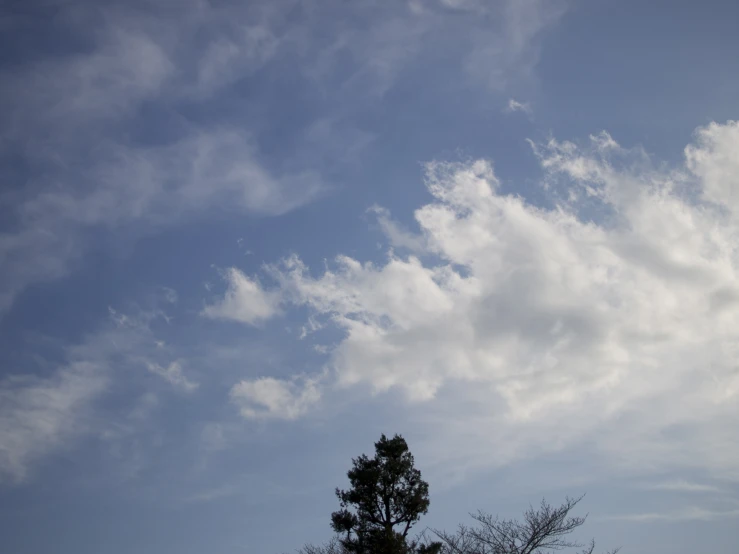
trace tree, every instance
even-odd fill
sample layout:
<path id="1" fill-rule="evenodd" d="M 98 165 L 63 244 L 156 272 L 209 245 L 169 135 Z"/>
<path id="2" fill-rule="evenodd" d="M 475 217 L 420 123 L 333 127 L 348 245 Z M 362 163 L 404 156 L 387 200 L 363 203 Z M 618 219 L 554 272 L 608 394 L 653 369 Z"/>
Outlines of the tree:
<path id="1" fill-rule="evenodd" d="M 338 538 L 334 537 L 326 544 L 317 546 L 312 544 L 307 544 L 298 550 L 297 554 L 348 554 L 347 550 L 343 547 Z"/>
<path id="2" fill-rule="evenodd" d="M 343 537 L 338 540 L 345 552 L 353 554 L 433 554 L 439 551 L 441 543 L 424 543 L 408 540 L 408 534 L 412 527 L 428 510 L 430 502 L 428 497 L 429 485 L 421 477 L 421 472 L 414 467 L 414 459 L 405 440 L 399 434 L 390 439 L 383 434 L 375 446 L 375 455 L 373 459 L 364 455 L 352 460 L 353 466 L 347 473 L 351 486 L 349 490 L 335 489 L 342 508 L 331 515 L 332 528 Z"/>
<path id="3" fill-rule="evenodd" d="M 523 521 L 513 520 L 503 520 L 481 511 L 471 516 L 478 524 L 474 527 L 460 525 L 456 532 L 452 534 L 435 530 L 432 532 L 441 539 L 443 546 L 440 551 L 444 554 L 535 554 L 574 548 L 582 548 L 579 554 L 593 554 L 596 542 L 592 541 L 586 545 L 571 540 L 567 537 L 576 529 L 585 523 L 586 517 L 569 516 L 570 512 L 583 497 L 573 499 L 567 498 L 561 506 L 554 507 L 543 500 L 538 509 L 531 507 L 524 513 Z M 620 549 L 616 549 L 607 554 L 615 554 Z"/>

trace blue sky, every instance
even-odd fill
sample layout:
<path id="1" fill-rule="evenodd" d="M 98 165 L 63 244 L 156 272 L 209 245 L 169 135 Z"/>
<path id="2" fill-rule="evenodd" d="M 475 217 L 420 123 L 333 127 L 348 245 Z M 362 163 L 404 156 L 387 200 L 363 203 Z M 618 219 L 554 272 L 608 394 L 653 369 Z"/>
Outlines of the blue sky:
<path id="1" fill-rule="evenodd" d="M 352 457 L 368 451 L 381 433 L 403 433 L 431 487 L 431 510 L 422 525 L 453 528 L 477 508 L 514 516 L 544 495 L 553 502 L 587 491 L 581 508 L 591 514 L 584 534 L 629 553 L 734 553 L 739 539 L 739 448 L 738 444 L 739 202 L 739 4 L 727 1 L 408 0 L 134 1 L 7 2 L 0 16 L 0 501 L 2 550 L 15 553 L 278 553 L 330 538 L 329 517 Z"/>

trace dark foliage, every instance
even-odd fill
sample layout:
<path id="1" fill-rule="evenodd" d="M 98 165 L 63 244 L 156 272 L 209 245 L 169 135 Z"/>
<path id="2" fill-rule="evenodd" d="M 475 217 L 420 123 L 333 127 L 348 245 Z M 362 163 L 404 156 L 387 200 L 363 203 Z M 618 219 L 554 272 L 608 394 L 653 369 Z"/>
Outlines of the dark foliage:
<path id="1" fill-rule="evenodd" d="M 408 534 L 413 525 L 427 512 L 429 507 L 428 484 L 421 477 L 421 472 L 414 467 L 414 459 L 405 441 L 399 434 L 390 439 L 383 434 L 375 446 L 375 455 L 372 459 L 364 455 L 353 460 L 353 466 L 347 474 L 352 488 L 345 490 L 335 490 L 342 509 L 333 513 L 331 518 L 332 528 L 341 535 L 339 543 L 347 553 L 358 554 L 433 554 L 439 551 L 441 544 L 422 544 L 417 541 L 408 541 Z"/>
<path id="2" fill-rule="evenodd" d="M 429 509 L 429 488 L 414 465 L 414 459 L 404 439 L 397 434 L 390 440 L 384 434 L 375 445 L 375 455 L 372 459 L 365 455 L 352 460 L 352 467 L 347 474 L 351 487 L 347 490 L 335 489 L 341 508 L 332 514 L 331 524 L 337 536 L 323 546 L 306 545 L 297 554 L 547 554 L 570 549 L 579 549 L 576 554 L 595 554 L 595 541 L 583 544 L 570 539 L 570 535 L 585 523 L 586 517 L 573 516 L 569 514 L 582 498 L 567 498 L 561 506 L 553 506 L 543 500 L 538 508 L 530 506 L 521 520 L 499 518 L 482 511 L 470 515 L 476 523 L 471 526 L 460 525 L 454 533 L 435 530 L 425 531 L 413 541 L 408 539 L 409 531 Z M 428 540 L 427 535 L 434 535 L 439 541 Z M 616 554 L 617 549 L 606 554 Z"/>

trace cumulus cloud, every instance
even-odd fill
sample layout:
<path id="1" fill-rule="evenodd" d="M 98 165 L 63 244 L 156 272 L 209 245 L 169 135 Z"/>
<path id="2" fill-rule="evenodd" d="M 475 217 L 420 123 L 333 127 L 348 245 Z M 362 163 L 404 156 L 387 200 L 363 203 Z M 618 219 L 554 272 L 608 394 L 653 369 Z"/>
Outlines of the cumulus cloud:
<path id="1" fill-rule="evenodd" d="M 317 277 L 295 256 L 269 268 L 285 301 L 309 307 L 314 316 L 341 328 L 345 337 L 330 351 L 328 364 L 336 387 L 363 385 L 374 391 L 402 390 L 420 418 L 450 441 L 434 453 L 442 459 L 463 451 L 464 464 L 496 464 L 574 444 L 587 445 L 623 467 L 698 467 L 735 479 L 739 452 L 731 436 L 739 420 L 736 326 L 739 316 L 737 225 L 731 193 L 739 187 L 730 152 L 739 123 L 733 122 L 698 129 L 698 140 L 686 150 L 686 166 L 670 170 L 654 164 L 642 151 L 623 148 L 604 132 L 583 146 L 554 140 L 536 146 L 552 204 L 536 207 L 521 197 L 503 194 L 490 161 L 428 164 L 425 183 L 435 200 L 414 212 L 423 237 L 424 255 L 390 256 L 386 263 L 374 264 L 339 255 L 334 266 Z M 295 397 L 272 378 L 262 385 L 281 400 Z"/>
<path id="2" fill-rule="evenodd" d="M 705 199 L 723 206 L 735 214 L 739 205 L 739 186 L 737 186 L 737 176 L 739 172 L 739 127 L 736 123 L 723 125 L 714 122 L 705 127 L 699 128 L 696 132 L 696 143 L 686 147 L 685 152 L 688 169 L 699 178 L 703 185 L 701 189 Z"/>
<path id="3" fill-rule="evenodd" d="M 243 380 L 232 387 L 230 394 L 232 401 L 238 405 L 243 416 L 250 419 L 273 419 L 294 420 L 305 413 L 321 399 L 321 393 L 319 383 L 321 378 L 297 377 L 290 380 L 284 380 L 267 377 L 262 377 L 252 380 Z"/>
<path id="4" fill-rule="evenodd" d="M 225 278 L 228 284 L 227 290 L 223 298 L 216 303 L 206 306 L 201 313 L 208 318 L 232 320 L 253 325 L 270 318 L 278 312 L 280 299 L 278 294 L 271 292 L 266 292 L 258 282 L 251 279 L 236 268 L 231 268 L 225 272 Z"/>

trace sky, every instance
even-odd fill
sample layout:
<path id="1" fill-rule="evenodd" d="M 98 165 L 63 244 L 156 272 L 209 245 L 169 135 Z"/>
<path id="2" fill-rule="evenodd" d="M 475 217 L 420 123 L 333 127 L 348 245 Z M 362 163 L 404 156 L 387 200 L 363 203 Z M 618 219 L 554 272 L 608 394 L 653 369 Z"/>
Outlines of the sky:
<path id="1" fill-rule="evenodd" d="M 585 493 L 578 514 L 590 513 L 581 536 L 628 554 L 734 554 L 739 540 L 739 163 L 739 3 L 727 0 L 352 0 L 106 0 L 5 0 L 0 13 L 0 543 L 9 554 L 283 553 L 329 539 L 335 487 L 346 487 L 351 458 L 370 451 L 381 433 L 404 435 L 430 488 L 431 509 L 418 526 L 453 529 L 478 509 L 513 517 L 545 496 L 552 503 Z"/>

